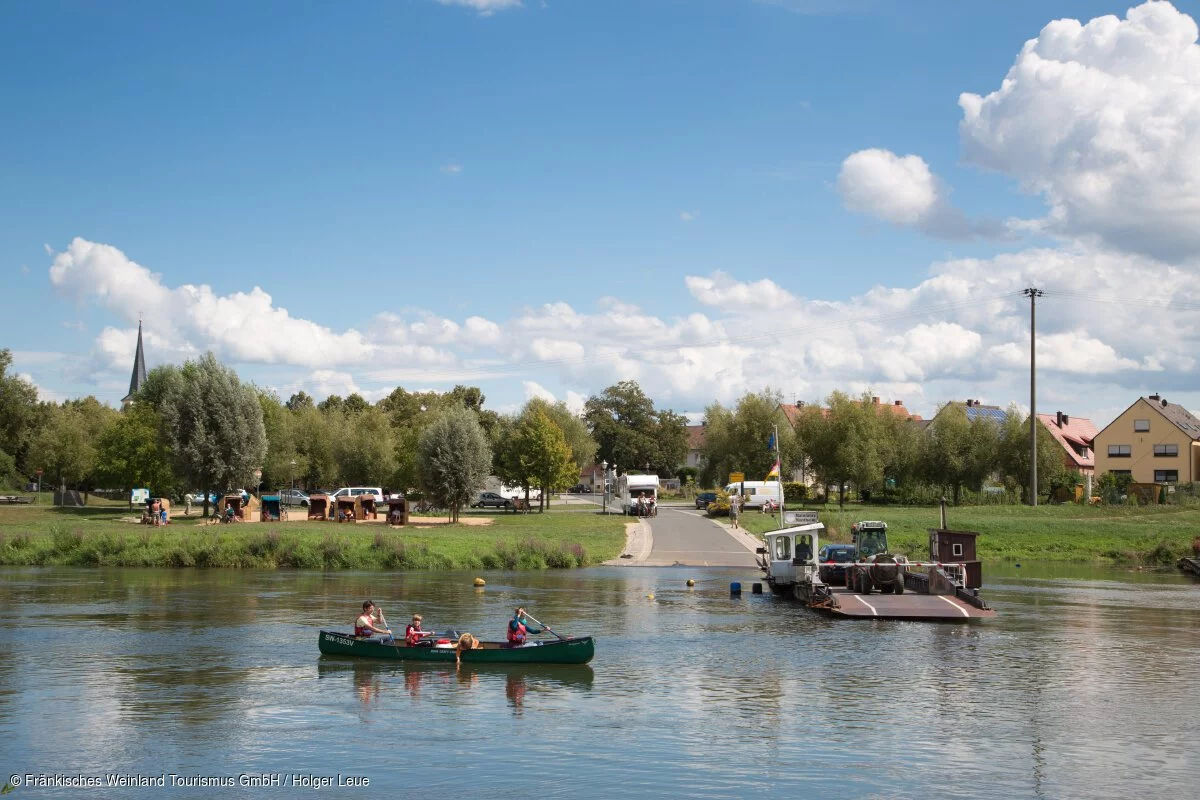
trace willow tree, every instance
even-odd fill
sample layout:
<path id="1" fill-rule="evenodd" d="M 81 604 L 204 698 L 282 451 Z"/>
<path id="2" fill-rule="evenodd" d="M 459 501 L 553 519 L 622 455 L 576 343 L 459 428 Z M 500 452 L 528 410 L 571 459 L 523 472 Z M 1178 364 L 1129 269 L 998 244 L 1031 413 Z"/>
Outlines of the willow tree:
<path id="1" fill-rule="evenodd" d="M 204 515 L 208 514 L 208 493 L 243 487 L 254 483 L 253 472 L 263 466 L 267 451 L 267 444 L 262 408 L 253 386 L 241 384 L 234 370 L 220 364 L 211 352 L 194 362 L 188 362 L 181 368 L 178 381 L 171 386 L 164 401 L 162 411 L 165 434 L 179 475 L 204 492 Z"/>
<path id="2" fill-rule="evenodd" d="M 451 522 L 458 522 L 460 507 L 469 503 L 484 486 L 492 465 L 491 448 L 475 413 L 462 406 L 454 406 L 441 412 L 436 419 L 423 430 L 418 438 L 417 459 L 421 486 L 432 498 L 436 504 L 450 509 Z"/>

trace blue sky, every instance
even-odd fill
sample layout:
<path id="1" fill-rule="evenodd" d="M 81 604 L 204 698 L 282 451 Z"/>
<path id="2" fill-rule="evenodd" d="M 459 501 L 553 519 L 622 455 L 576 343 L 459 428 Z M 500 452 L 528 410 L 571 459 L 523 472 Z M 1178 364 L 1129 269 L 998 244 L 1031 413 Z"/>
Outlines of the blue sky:
<path id="1" fill-rule="evenodd" d="M 482 354 L 406 332 L 406 346 L 440 349 L 429 378 L 405 373 L 408 388 L 453 386 L 456 367 L 501 407 L 543 390 L 562 398 L 600 390 L 623 370 L 562 368 L 562 358 L 588 361 L 565 344 L 606 338 L 601 297 L 611 297 L 668 326 L 701 312 L 714 327 L 696 339 L 711 343 L 755 329 L 755 315 L 700 301 L 685 277 L 721 274 L 759 294 L 780 291 L 797 302 L 834 301 L 852 310 L 872 286 L 913 289 L 949 260 L 1072 247 L 1096 229 L 968 240 L 846 207 L 838 178 L 847 156 L 870 147 L 921 156 L 955 208 L 969 219 L 1034 219 L 1047 213 L 1047 196 L 1030 193 L 1024 166 L 990 170 L 962 160 L 960 92 L 994 93 L 1023 45 L 1053 19 L 1124 15 L 1129 3 L 678 0 L 532 2 L 486 15 L 459 4 L 412 0 L 347 6 L 264 2 L 248 4 L 51 3 L 8 6 L 0 32 L 0 72 L 7 114 L 0 171 L 0 253 L 9 305 L 0 323 L 0 344 L 18 352 L 17 366 L 51 397 L 90 393 L 116 403 L 129 377 L 105 328 L 128 332 L 142 310 L 159 330 L 169 325 L 127 297 L 95 293 L 87 271 L 55 286 L 48 267 L 76 238 L 110 246 L 158 275 L 164 287 L 206 283 L 217 298 L 262 287 L 274 305 L 335 334 L 379 328 L 381 312 L 395 324 L 479 317 L 499 324 L 538 317 L 544 304 L 565 304 L 585 318 L 550 336 L 557 345 L 537 354 L 510 344 Z M 246 378 L 281 389 L 357 388 L 377 395 L 394 383 L 368 367 L 409 365 L 417 350 L 339 356 L 335 344 L 315 364 L 285 353 L 221 352 Z M 897 376 L 855 369 L 791 383 L 785 370 L 761 378 L 798 397 L 834 388 L 920 391 L 910 403 L 927 408 L 972 390 L 998 402 L 1022 401 L 1016 390 L 961 365 Z M 658 384 L 645 364 L 633 371 L 681 411 L 762 387 L 753 371 Z M 151 348 L 151 360 L 172 359 L 213 344 L 211 319 Z M 725 347 L 709 354 L 717 365 L 761 355 Z M 1141 389 L 1118 379 L 1111 405 L 1124 406 Z M 1100 337 L 1122 357 L 1142 364 L 1147 353 L 1121 354 L 1121 342 Z M 472 381 L 471 357 L 495 372 Z M 686 331 L 653 345 L 688 344 Z M 919 304 L 904 325 L 922 320 Z M 1191 264 L 1189 251 L 1168 264 Z"/>

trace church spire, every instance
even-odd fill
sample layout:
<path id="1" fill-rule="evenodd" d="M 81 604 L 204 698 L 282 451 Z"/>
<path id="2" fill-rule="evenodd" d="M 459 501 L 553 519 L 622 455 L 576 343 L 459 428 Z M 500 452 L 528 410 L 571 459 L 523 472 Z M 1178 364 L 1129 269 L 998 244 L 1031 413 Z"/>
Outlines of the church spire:
<path id="1" fill-rule="evenodd" d="M 140 318 L 135 357 L 128 396 L 122 399 L 123 406 L 127 406 L 132 402 L 141 386 L 145 383 L 147 375 L 145 363 L 143 346 L 142 325 Z"/>

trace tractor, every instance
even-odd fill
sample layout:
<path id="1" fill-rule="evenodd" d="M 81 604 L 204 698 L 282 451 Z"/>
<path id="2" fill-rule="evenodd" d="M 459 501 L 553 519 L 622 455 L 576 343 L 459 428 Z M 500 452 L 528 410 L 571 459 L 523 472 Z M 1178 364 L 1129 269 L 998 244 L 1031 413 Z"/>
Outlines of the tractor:
<path id="1" fill-rule="evenodd" d="M 890 553 L 888 549 L 886 523 L 879 521 L 863 521 L 851 525 L 852 539 L 858 549 L 855 563 L 847 566 L 846 575 L 846 585 L 849 590 L 869 595 L 875 587 L 884 593 L 904 594 L 904 566 L 907 562 L 906 556 Z"/>

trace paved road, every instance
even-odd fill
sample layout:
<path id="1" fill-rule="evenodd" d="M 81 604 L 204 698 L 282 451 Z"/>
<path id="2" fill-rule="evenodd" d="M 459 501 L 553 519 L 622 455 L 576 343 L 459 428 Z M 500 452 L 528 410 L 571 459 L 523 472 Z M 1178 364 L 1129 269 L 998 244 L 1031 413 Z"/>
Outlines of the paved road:
<path id="1" fill-rule="evenodd" d="M 660 507 L 657 517 L 650 520 L 653 536 L 653 550 L 644 565 L 669 565 L 757 567 L 754 554 L 722 528 L 710 521 L 700 513 L 693 510 Z"/>

